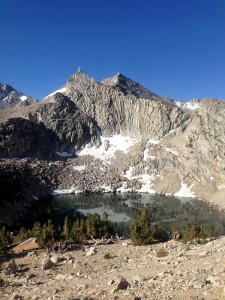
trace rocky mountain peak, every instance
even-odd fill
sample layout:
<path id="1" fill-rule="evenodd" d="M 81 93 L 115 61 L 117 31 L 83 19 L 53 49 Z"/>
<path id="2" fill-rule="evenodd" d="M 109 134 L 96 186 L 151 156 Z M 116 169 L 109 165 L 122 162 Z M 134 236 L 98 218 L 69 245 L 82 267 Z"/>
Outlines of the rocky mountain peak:
<path id="1" fill-rule="evenodd" d="M 11 86 L 7 84 L 0 83 L 0 109 L 13 108 L 17 108 L 26 106 L 36 102 L 36 100 L 32 98 L 27 96 L 23 93 L 15 89 Z"/>
<path id="2" fill-rule="evenodd" d="M 70 77 L 68 78 L 67 83 L 70 84 L 74 84 L 78 83 L 79 84 L 83 84 L 87 85 L 90 84 L 95 83 L 94 79 L 92 78 L 91 78 L 78 68 L 78 71 Z"/>
<path id="3" fill-rule="evenodd" d="M 102 80 L 101 83 L 107 86 L 113 87 L 118 89 L 125 95 L 127 95 L 134 98 L 140 99 L 163 100 L 163 98 L 152 92 L 138 83 L 130 79 L 121 73 L 119 71 L 114 77 L 108 78 Z"/>
<path id="4" fill-rule="evenodd" d="M 15 91 L 15 89 L 14 89 L 9 85 L 1 83 L 0 82 L 0 87 L 1 97 L 1 99 L 3 95 L 4 97 L 3 93 L 7 93 L 5 94 L 12 92 L 10 91 Z"/>

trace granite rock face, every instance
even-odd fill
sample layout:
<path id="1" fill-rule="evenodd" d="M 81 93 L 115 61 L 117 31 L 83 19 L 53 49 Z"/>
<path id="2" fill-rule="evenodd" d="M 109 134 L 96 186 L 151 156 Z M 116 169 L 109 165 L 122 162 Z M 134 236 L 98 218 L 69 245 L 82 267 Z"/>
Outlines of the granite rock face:
<path id="1" fill-rule="evenodd" d="M 114 134 L 119 134 L 128 135 L 132 137 L 142 137 L 161 138 L 171 130 L 180 126 L 185 120 L 189 118 L 189 115 L 185 113 L 170 100 L 160 97 L 120 74 L 112 79 L 108 79 L 99 84 L 80 71 L 79 71 L 69 78 L 66 87 L 66 93 L 76 104 L 82 111 L 87 113 L 91 118 L 95 119 L 102 132 L 107 136 Z M 113 87 L 111 81 L 115 81 L 116 83 Z"/>

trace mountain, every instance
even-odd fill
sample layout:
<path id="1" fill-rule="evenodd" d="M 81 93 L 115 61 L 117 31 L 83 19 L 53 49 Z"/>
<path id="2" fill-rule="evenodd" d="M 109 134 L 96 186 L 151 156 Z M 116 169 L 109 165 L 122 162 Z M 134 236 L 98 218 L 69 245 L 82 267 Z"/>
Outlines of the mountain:
<path id="1" fill-rule="evenodd" d="M 143 136 L 148 136 L 152 138 L 160 138 L 167 133 L 181 124 L 188 116 L 171 100 L 158 96 L 150 91 L 129 79 L 121 74 L 117 75 L 112 79 L 104 80 L 104 84 L 96 81 L 89 77 L 80 70 L 68 79 L 67 83 L 60 91 L 69 97 L 79 108 L 83 113 L 87 113 L 90 117 L 94 119 L 103 133 L 107 136 L 114 134 L 128 135 L 132 137 Z M 117 81 L 116 86 L 111 86 L 110 82 L 114 82 Z"/>
<path id="2" fill-rule="evenodd" d="M 13 178 L 14 170 L 23 167 L 20 159 L 24 157 L 35 159 L 35 163 L 28 160 L 23 164 L 33 165 L 43 165 L 48 181 L 46 190 L 51 189 L 53 193 L 102 192 L 146 192 L 181 197 L 197 197 L 225 207 L 224 199 L 225 189 L 225 154 L 224 150 L 225 138 L 225 102 L 214 99 L 205 99 L 199 102 L 196 98 L 189 102 L 176 102 L 171 99 L 158 96 L 120 73 L 113 77 L 97 82 L 79 70 L 67 80 L 64 86 L 37 103 L 19 110 L 12 110 L 7 114 L 1 115 L 0 132 L 0 159 L 1 170 L 5 169 L 4 164 L 13 164 L 13 168 L 7 174 L 7 178 Z M 49 165 L 49 174 L 47 165 L 42 160 L 52 161 Z M 37 190 L 34 198 L 39 198 L 40 194 Z M 4 190 L 4 197 L 8 196 Z"/>
<path id="3" fill-rule="evenodd" d="M 119 72 L 114 76 L 110 78 L 102 79 L 101 83 L 107 86 L 114 87 L 120 91 L 125 95 L 128 95 L 135 98 L 149 99 L 158 101 L 163 100 L 163 98 L 150 91 L 146 88 L 128 78 Z"/>
<path id="4" fill-rule="evenodd" d="M 21 92 L 15 89 L 9 85 L 0 83 L 0 109 L 4 109 L 11 108 L 16 109 L 21 107 L 30 105 L 36 102 L 36 100 L 31 97 L 27 96 Z"/>

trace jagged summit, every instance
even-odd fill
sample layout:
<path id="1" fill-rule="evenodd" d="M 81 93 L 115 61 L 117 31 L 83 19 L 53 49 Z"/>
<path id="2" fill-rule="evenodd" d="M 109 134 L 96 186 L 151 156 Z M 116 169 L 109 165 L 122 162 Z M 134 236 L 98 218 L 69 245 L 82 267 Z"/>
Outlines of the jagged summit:
<path id="1" fill-rule="evenodd" d="M 154 100 L 163 100 L 163 98 L 152 92 L 138 83 L 130 79 L 121 73 L 119 71 L 114 77 L 108 78 L 102 80 L 101 83 L 108 86 L 114 87 L 120 90 L 123 94 L 136 97 L 137 98 L 149 99 Z"/>
<path id="2" fill-rule="evenodd" d="M 15 89 L 11 86 L 7 84 L 0 83 L 0 109 L 13 108 L 18 108 L 22 106 L 27 106 L 31 104 L 36 102 L 36 100 L 32 98 L 27 96 L 23 93 Z"/>

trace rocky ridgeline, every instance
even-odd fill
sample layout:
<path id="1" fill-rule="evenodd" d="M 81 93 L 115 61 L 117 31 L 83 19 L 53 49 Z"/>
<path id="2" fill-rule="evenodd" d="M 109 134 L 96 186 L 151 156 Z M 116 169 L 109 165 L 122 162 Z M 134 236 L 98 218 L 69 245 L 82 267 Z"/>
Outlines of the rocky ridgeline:
<path id="1" fill-rule="evenodd" d="M 70 250 L 62 254 L 58 252 L 51 252 L 46 254 L 43 250 L 24 251 L 22 255 L 12 255 L 14 259 L 4 263 L 0 275 L 3 280 L 0 295 L 1 299 L 25 299 L 37 300 L 41 299 L 58 300 L 70 300 L 74 299 L 85 300 L 117 299 L 124 300 L 162 300 L 170 299 L 179 300 L 203 300 L 224 299 L 225 295 L 224 260 L 224 250 L 225 238 L 220 238 L 203 245 L 186 245 L 174 240 L 161 244 L 136 247 L 131 244 L 129 240 L 120 241 L 114 244 L 106 245 L 85 245 L 74 250 Z M 17 245 L 17 251 L 24 249 Z"/>

